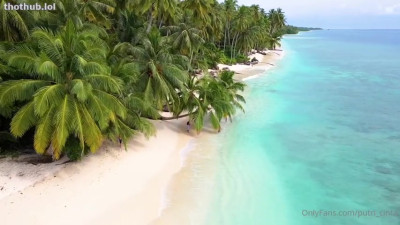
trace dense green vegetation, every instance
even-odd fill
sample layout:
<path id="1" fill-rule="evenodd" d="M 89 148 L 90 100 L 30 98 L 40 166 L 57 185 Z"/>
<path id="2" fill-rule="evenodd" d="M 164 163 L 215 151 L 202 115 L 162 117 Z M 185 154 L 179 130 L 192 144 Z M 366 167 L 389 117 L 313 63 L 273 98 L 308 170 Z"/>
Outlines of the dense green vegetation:
<path id="1" fill-rule="evenodd" d="M 317 28 L 303 27 L 299 27 L 288 25 L 283 29 L 283 32 L 286 34 L 296 34 L 303 31 L 320 30 L 322 30 L 322 28 Z"/>
<path id="2" fill-rule="evenodd" d="M 96 151 L 106 139 L 114 141 L 121 139 L 125 144 L 135 133 L 142 133 L 147 136 L 155 135 L 155 130 L 149 120 L 178 118 L 188 116 L 197 132 L 201 132 L 207 116 L 215 129 L 220 130 L 220 120 L 233 116 L 237 109 L 243 110 L 244 99 L 240 94 L 245 85 L 233 79 L 233 72 L 222 72 L 216 76 L 209 75 L 206 69 L 215 67 L 217 63 L 233 63 L 249 61 L 247 56 L 252 49 L 261 50 L 278 46 L 285 29 L 285 16 L 281 9 L 266 11 L 257 5 L 247 6 L 238 6 L 236 0 L 227 0 L 221 4 L 215 0 L 159 0 L 155 1 L 141 0 L 77 0 L 7 1 L 12 4 L 27 3 L 56 3 L 56 11 L 6 11 L 3 6 L 7 2 L 0 0 L 0 149 L 31 146 L 39 154 L 51 154 L 56 161 L 65 153 L 72 159 L 78 159 L 87 153 Z M 172 118 L 166 118 L 159 115 L 163 109 L 172 112 Z M 203 70 L 203 75 L 196 75 Z"/>

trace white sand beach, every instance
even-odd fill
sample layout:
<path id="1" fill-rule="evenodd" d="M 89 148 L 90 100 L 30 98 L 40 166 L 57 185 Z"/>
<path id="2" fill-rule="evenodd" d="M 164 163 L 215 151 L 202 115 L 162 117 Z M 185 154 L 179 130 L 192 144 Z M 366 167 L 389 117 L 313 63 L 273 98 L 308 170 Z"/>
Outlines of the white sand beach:
<path id="1" fill-rule="evenodd" d="M 126 224 L 145 225 L 155 221 L 161 215 L 165 205 L 164 199 L 167 187 L 171 187 L 171 179 L 173 178 L 172 184 L 177 183 L 181 179 L 188 179 L 187 175 L 182 177 L 178 172 L 182 169 L 183 149 L 199 137 L 192 131 L 189 135 L 186 131 L 186 118 L 177 120 L 165 121 L 156 121 L 157 136 L 147 140 L 140 135 L 129 142 L 127 151 L 119 148 L 118 144 L 108 143 L 95 154 L 90 155 L 79 162 L 63 163 L 66 159 L 51 163 L 34 165 L 29 163 L 23 163 L 8 159 L 0 159 L 0 216 L 2 225 L 27 224 L 45 225 L 50 224 L 72 224 L 76 225 L 85 224 Z M 260 61 L 256 66 L 236 65 L 227 68 L 236 72 L 236 78 L 241 80 L 259 74 L 273 67 L 279 59 L 283 58 L 284 52 L 280 51 L 271 51 L 265 56 L 256 54 Z M 214 132 L 205 130 L 200 136 L 215 134 Z"/>
<path id="2" fill-rule="evenodd" d="M 277 62 L 284 57 L 285 52 L 281 50 L 268 50 L 265 55 L 259 54 L 261 53 L 256 53 L 248 56 L 250 59 L 255 58 L 257 59 L 259 63 L 252 66 L 253 65 L 247 65 L 241 64 L 231 65 L 231 66 L 223 64 L 218 64 L 219 69 L 222 69 L 227 68 L 232 71 L 236 72 L 236 79 L 241 80 L 245 80 L 250 77 L 255 75 L 260 74 L 274 67 Z"/>
<path id="3" fill-rule="evenodd" d="M 128 145 L 128 150 L 120 150 L 118 144 L 110 143 L 95 154 L 85 158 L 81 161 L 59 165 L 62 161 L 40 166 L 28 165 L 4 160 L 0 161 L 1 174 L 0 179 L 0 184 L 3 188 L 0 203 L 0 210 L 1 224 L 89 224 L 133 224 L 128 221 L 135 221 L 135 224 L 145 224 L 153 218 L 158 216 L 161 203 L 163 187 L 167 185 L 170 177 L 179 170 L 181 163 L 180 152 L 189 142 L 192 136 L 186 133 L 186 119 L 167 121 L 156 121 L 157 137 L 147 140 L 143 137 L 133 139 Z M 6 175 L 5 167 L 11 170 Z"/>

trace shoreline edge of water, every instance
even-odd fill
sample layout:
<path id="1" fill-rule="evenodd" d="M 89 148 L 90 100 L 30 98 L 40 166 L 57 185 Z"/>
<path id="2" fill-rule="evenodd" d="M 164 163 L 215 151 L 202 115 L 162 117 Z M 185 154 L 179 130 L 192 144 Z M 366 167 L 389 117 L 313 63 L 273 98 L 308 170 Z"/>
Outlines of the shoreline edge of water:
<path id="1" fill-rule="evenodd" d="M 124 224 L 128 221 L 135 221 L 135 224 L 146 224 L 158 219 L 168 205 L 167 189 L 177 180 L 186 179 L 178 176 L 185 170 L 185 161 L 189 158 L 194 147 L 191 143 L 197 139 L 197 135 L 185 132 L 186 122 L 185 118 L 172 121 L 155 121 L 157 136 L 147 141 L 142 135 L 129 142 L 128 151 L 124 151 L 112 143 L 108 144 L 91 157 L 87 157 L 78 163 L 63 164 L 59 161 L 54 163 L 39 165 L 15 163 L 11 160 L 1 159 L 0 168 L 0 185 L 2 189 L 0 193 L 0 214 L 5 224 L 53 224 L 55 220 L 59 224 Z M 265 56 L 258 54 L 259 64 L 253 67 L 241 65 L 226 66 L 235 73 L 235 79 L 243 81 L 257 77 L 274 67 L 276 63 L 284 57 L 285 51 L 271 51 Z M 215 132 L 208 128 L 202 133 L 201 140 L 211 137 Z"/>

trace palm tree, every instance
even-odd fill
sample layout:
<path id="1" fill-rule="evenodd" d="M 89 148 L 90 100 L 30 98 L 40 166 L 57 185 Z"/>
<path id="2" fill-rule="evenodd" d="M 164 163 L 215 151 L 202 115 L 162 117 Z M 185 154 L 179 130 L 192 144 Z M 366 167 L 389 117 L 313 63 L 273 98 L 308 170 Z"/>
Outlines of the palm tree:
<path id="1" fill-rule="evenodd" d="M 190 117 L 195 123 L 195 127 L 198 132 L 203 128 L 204 124 L 204 118 L 208 115 L 212 124 L 213 128 L 219 131 L 221 128 L 220 121 L 224 116 L 233 114 L 235 108 L 230 103 L 227 91 L 226 91 L 218 80 L 209 76 L 207 76 L 198 80 L 198 84 L 201 88 L 199 94 L 199 100 L 202 105 L 199 109 L 191 114 Z"/>
<path id="2" fill-rule="evenodd" d="M 115 45 L 119 42 L 132 42 L 135 38 L 139 32 L 137 31 L 141 29 L 144 23 L 144 22 L 143 18 L 142 18 L 135 13 L 129 10 L 124 10 L 126 11 L 119 11 L 119 15 L 117 16 L 115 15 L 116 19 L 114 20 L 116 21 L 112 30 L 116 32 L 109 32 L 116 36 L 116 38 L 110 40 L 116 41 L 110 45 Z"/>
<path id="3" fill-rule="evenodd" d="M 225 10 L 224 12 L 226 20 L 225 21 L 225 26 L 224 45 L 224 50 L 225 50 L 227 45 L 230 45 L 231 37 L 231 32 L 232 20 L 233 20 L 237 5 L 237 0 L 225 0 L 224 4 Z"/>
<path id="4" fill-rule="evenodd" d="M 8 3 L 14 4 L 14 1 L 10 1 L 0 0 L 0 41 L 18 42 L 27 39 L 29 36 L 29 29 L 22 15 L 25 11 L 5 10 L 5 4 Z M 27 13 L 29 12 L 25 12 L 25 14 Z"/>
<path id="5" fill-rule="evenodd" d="M 279 47 L 281 46 L 280 41 L 281 43 L 281 36 L 279 35 L 272 35 L 274 36 L 270 37 L 269 44 L 269 48 L 274 50 L 277 48 L 275 47 Z"/>
<path id="6" fill-rule="evenodd" d="M 271 25 L 267 15 L 266 14 L 262 12 L 263 16 L 262 17 L 258 22 L 257 24 L 259 25 L 259 30 L 256 37 L 255 44 L 254 48 L 257 50 L 261 50 L 269 46 L 270 35 L 269 30 Z"/>
<path id="7" fill-rule="evenodd" d="M 177 90 L 183 89 L 183 84 L 187 81 L 188 75 L 186 71 L 188 67 L 188 58 L 179 54 L 171 54 L 171 47 L 168 43 L 166 37 L 162 37 L 157 29 L 153 29 L 148 35 L 142 32 L 142 35 L 138 35 L 140 45 L 134 46 L 128 43 L 122 43 L 116 46 L 114 50 L 114 54 L 133 63 L 137 69 L 137 78 L 134 84 L 138 92 L 142 92 L 145 101 L 150 102 L 160 109 L 166 104 L 174 103 L 174 100 L 177 96 Z"/>
<path id="8" fill-rule="evenodd" d="M 246 33 L 251 25 L 251 21 L 255 18 L 249 18 L 250 12 L 249 8 L 245 6 L 241 6 L 239 9 L 237 14 L 233 21 L 232 28 L 233 34 L 234 34 L 231 46 L 231 60 L 235 57 L 237 42 L 238 44 L 238 40 L 244 36 L 253 36 L 252 34 Z"/>
<path id="9" fill-rule="evenodd" d="M 286 19 L 283 11 L 281 10 L 283 9 L 278 8 L 277 10 L 273 9 L 270 10 L 268 14 L 269 20 L 271 21 L 270 34 L 273 34 L 278 32 L 285 27 L 286 21 Z"/>
<path id="10" fill-rule="evenodd" d="M 54 33 L 45 29 L 36 29 L 32 34 L 32 45 L 28 44 L 16 47 L 8 56 L 8 65 L 23 73 L 31 75 L 32 79 L 12 80 L 0 83 L 0 113 L 5 116 L 9 116 L 18 102 L 24 104 L 12 118 L 11 127 L 12 134 L 17 137 L 23 136 L 30 128 L 35 127 L 34 146 L 37 153 L 44 154 L 50 146 L 54 159 L 59 159 L 70 138 L 79 140 L 79 145 L 83 154 L 87 145 L 93 153 L 100 147 L 104 138 L 102 133 L 111 129 L 115 130 L 125 142 L 134 132 L 124 121 L 127 117 L 127 111 L 123 104 L 116 96 L 121 94 L 122 82 L 119 78 L 110 75 L 105 59 L 108 50 L 103 40 L 99 38 L 99 33 L 90 29 L 77 29 L 71 20 L 61 32 Z M 36 52 L 36 46 L 41 50 Z"/>
<path id="11" fill-rule="evenodd" d="M 56 5 L 56 11 L 39 11 L 38 13 L 42 15 L 41 17 L 45 19 L 44 23 L 49 27 L 56 29 L 60 26 L 65 25 L 68 20 L 72 21 L 77 28 L 81 28 L 84 23 L 88 22 L 99 25 L 107 27 L 111 27 L 111 22 L 109 18 L 115 11 L 115 2 L 111 0 L 53 0 Z M 47 0 L 38 0 L 43 3 L 48 2 Z M 32 0 L 33 4 L 37 2 L 37 0 Z"/>
<path id="12" fill-rule="evenodd" d="M 277 14 L 277 23 L 279 28 L 281 29 L 285 26 L 286 22 L 286 18 L 284 13 L 281 8 L 278 8 L 276 12 Z"/>
<path id="13" fill-rule="evenodd" d="M 221 76 L 215 78 L 208 75 L 201 78 L 193 77 L 185 84 L 186 89 L 181 94 L 180 99 L 181 97 L 180 105 L 174 113 L 176 118 L 178 117 L 189 116 L 189 120 L 193 121 L 196 131 L 199 132 L 203 129 L 206 117 L 208 117 L 214 129 L 219 131 L 221 128 L 220 122 L 223 117 L 232 117 L 235 112 L 235 108 L 239 108 L 244 111 L 240 103 L 245 101 L 243 97 L 237 93 L 244 90 L 244 84 L 233 80 L 233 73 L 225 72 L 219 75 Z M 184 111 L 187 114 L 181 115 Z"/>
<path id="14" fill-rule="evenodd" d="M 245 98 L 241 95 L 238 93 L 244 91 L 246 85 L 242 82 L 234 80 L 234 72 L 230 71 L 222 71 L 219 76 L 221 83 L 227 91 L 230 97 L 230 101 L 235 107 L 241 109 L 244 113 L 244 109 L 241 103 L 246 103 Z"/>
<path id="15" fill-rule="evenodd" d="M 187 10 L 187 11 L 191 12 L 191 16 L 193 19 L 195 24 L 206 24 L 210 23 L 210 17 L 209 12 L 211 11 L 213 2 L 212 0 L 185 0 L 180 3 L 183 10 Z"/>
<path id="16" fill-rule="evenodd" d="M 113 66 L 111 66 L 111 74 L 123 80 L 124 85 L 122 93 L 122 99 L 129 111 L 131 112 L 130 115 L 136 116 L 137 120 L 143 121 L 144 125 L 138 125 L 146 127 L 146 129 L 142 129 L 136 128 L 135 129 L 139 130 L 147 136 L 154 134 L 154 130 L 151 125 L 147 126 L 147 121 L 142 119 L 142 117 L 154 119 L 159 119 L 160 117 L 159 111 L 154 106 L 150 101 L 144 101 L 144 97 L 143 92 L 139 91 L 135 85 L 138 80 L 140 76 L 139 72 L 138 63 L 130 62 L 129 59 L 119 59 L 117 55 L 112 55 L 109 59 L 109 64 Z"/>
<path id="17" fill-rule="evenodd" d="M 164 20 L 172 19 L 173 20 L 176 16 L 177 8 L 177 4 L 178 4 L 177 0 L 157 0 L 153 1 L 143 0 L 138 0 L 136 6 L 140 11 L 142 13 L 147 13 L 147 24 L 146 33 L 150 33 L 153 23 L 154 18 L 160 18 L 160 23 Z"/>
<path id="18" fill-rule="evenodd" d="M 200 31 L 197 29 L 193 27 L 189 27 L 188 25 L 184 23 L 180 23 L 179 25 L 175 26 L 170 26 L 166 27 L 169 33 L 173 33 L 169 37 L 173 48 L 178 50 L 180 54 L 184 55 L 188 57 L 189 57 L 189 64 L 191 65 L 192 63 L 194 52 L 198 50 L 198 49 L 204 42 L 203 38 L 200 35 Z"/>
<path id="19" fill-rule="evenodd" d="M 211 3 L 211 7 L 209 12 L 210 18 L 210 22 L 208 23 L 204 23 L 201 30 L 202 37 L 208 42 L 215 42 L 222 38 L 224 29 L 224 17 L 223 13 L 219 13 L 224 10 L 222 4 L 221 4 L 217 2 L 219 1 L 215 0 Z"/>

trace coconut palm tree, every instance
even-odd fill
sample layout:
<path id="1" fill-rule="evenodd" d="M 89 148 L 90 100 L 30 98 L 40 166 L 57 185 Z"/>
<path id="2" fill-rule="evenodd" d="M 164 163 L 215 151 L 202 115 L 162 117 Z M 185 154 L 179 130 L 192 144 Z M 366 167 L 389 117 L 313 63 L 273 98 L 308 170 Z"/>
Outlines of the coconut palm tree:
<path id="1" fill-rule="evenodd" d="M 124 85 L 121 98 L 132 115 L 137 116 L 137 120 L 142 120 L 142 116 L 143 117 L 154 119 L 160 118 L 159 112 L 150 101 L 144 101 L 144 96 L 142 92 L 136 88 L 135 84 L 140 77 L 138 63 L 130 62 L 129 59 L 119 59 L 117 55 L 112 55 L 109 59 L 109 64 L 113 66 L 111 66 L 111 74 L 123 80 Z M 142 129 L 136 128 L 143 132 L 147 136 L 154 134 L 153 129 Z M 148 121 L 143 120 L 145 124 Z M 151 128 L 153 127 L 149 126 Z"/>
<path id="2" fill-rule="evenodd" d="M 178 50 L 180 54 L 184 55 L 188 57 L 189 57 L 189 64 L 192 65 L 193 56 L 194 54 L 198 49 L 205 41 L 204 40 L 200 35 L 200 30 L 197 29 L 193 27 L 189 27 L 186 23 L 181 23 L 175 26 L 170 26 L 166 27 L 168 33 L 172 33 L 169 37 L 171 43 L 172 41 L 172 46 L 173 48 Z"/>
<path id="3" fill-rule="evenodd" d="M 142 92 L 145 101 L 150 102 L 160 109 L 166 104 L 173 103 L 177 96 L 177 90 L 183 89 L 183 84 L 188 80 L 188 75 L 186 71 L 189 65 L 187 57 L 179 54 L 171 54 L 171 48 L 166 37 L 162 37 L 157 29 L 153 29 L 153 31 L 148 34 L 142 31 L 142 35 L 138 35 L 139 41 L 139 45 L 135 46 L 129 43 L 122 43 L 116 46 L 113 53 L 126 60 L 128 60 L 136 65 L 138 76 L 134 84 L 138 92 Z"/>
<path id="4" fill-rule="evenodd" d="M 238 93 L 244 91 L 246 85 L 242 82 L 234 80 L 234 72 L 230 71 L 224 71 L 219 74 L 220 81 L 223 86 L 227 91 L 230 97 L 230 102 L 237 108 L 238 108 L 244 112 L 244 107 L 243 109 L 242 103 L 246 102 L 244 97 Z"/>
<path id="5" fill-rule="evenodd" d="M 178 117 L 189 116 L 189 120 L 194 121 L 194 127 L 198 133 L 203 129 L 206 118 L 208 117 L 214 129 L 219 131 L 221 128 L 221 119 L 225 117 L 232 117 L 234 114 L 237 108 L 243 109 L 240 102 L 244 102 L 244 98 L 237 92 L 244 90 L 244 83 L 236 82 L 232 79 L 233 73 L 223 73 L 218 77 L 214 77 L 207 75 L 201 78 L 193 77 L 185 84 L 186 89 L 180 95 L 181 98 L 180 105 L 174 113 L 176 118 Z"/>
<path id="6" fill-rule="evenodd" d="M 40 11 L 36 12 L 41 16 L 38 19 L 42 21 L 48 28 L 56 29 L 60 26 L 65 25 L 68 20 L 71 20 L 77 28 L 81 28 L 83 24 L 88 22 L 99 25 L 107 27 L 111 27 L 111 20 L 109 19 L 115 11 L 115 2 L 111 0 L 56 0 L 52 1 L 56 4 L 56 11 Z M 43 4 L 49 1 L 45 0 L 38 0 Z M 39 2 L 36 0 L 31 0 L 33 4 Z"/>
<path id="7" fill-rule="evenodd" d="M 182 9 L 191 12 L 191 16 L 193 19 L 195 24 L 200 24 L 198 23 L 204 24 L 208 24 L 212 21 L 210 21 L 210 16 L 209 12 L 210 12 L 212 8 L 213 0 L 183 0 L 185 1 L 181 1 L 180 5 Z"/>
<path id="8" fill-rule="evenodd" d="M 176 11 L 177 13 L 177 7 L 178 1 L 176 0 L 157 0 L 153 1 L 143 0 L 137 0 L 136 4 L 135 5 L 137 9 L 139 9 L 140 13 L 144 14 L 143 13 L 147 14 L 147 24 L 146 33 L 150 33 L 152 27 L 154 22 L 153 22 L 155 18 L 159 18 L 161 20 L 158 22 L 162 23 L 163 20 L 173 20 L 177 16 Z"/>
<path id="9" fill-rule="evenodd" d="M 251 36 L 251 37 L 250 41 L 253 40 L 253 33 L 248 33 L 248 31 L 252 24 L 252 20 L 255 19 L 249 17 L 250 13 L 250 9 L 249 8 L 245 6 L 241 6 L 238 11 L 238 12 L 235 17 L 232 24 L 232 30 L 233 38 L 230 51 L 231 53 L 231 60 L 235 57 L 237 44 L 239 40 L 240 39 L 244 39 L 249 36 Z"/>
<path id="10" fill-rule="evenodd" d="M 270 37 L 269 44 L 269 48 L 274 50 L 277 48 L 275 47 L 279 47 L 281 46 L 280 41 L 281 43 L 281 36 L 279 35 L 272 35 L 274 36 Z"/>
<path id="11" fill-rule="evenodd" d="M 44 154 L 50 146 L 54 159 L 59 159 L 70 138 L 78 140 L 82 155 L 85 151 L 86 145 L 93 153 L 100 147 L 104 139 L 103 132 L 113 129 L 125 142 L 135 131 L 126 123 L 127 115 L 127 110 L 117 96 L 121 94 L 122 86 L 122 81 L 118 78 L 110 75 L 105 59 L 108 50 L 104 41 L 99 38 L 100 34 L 96 30 L 86 29 L 77 29 L 72 21 L 68 21 L 66 27 L 59 32 L 54 33 L 45 29 L 35 29 L 32 34 L 32 45 L 27 44 L 15 47 L 8 55 L 8 65 L 23 73 L 30 75 L 32 79 L 12 80 L 0 83 L 0 113 L 5 116 L 10 116 L 17 105 L 23 104 L 12 118 L 11 131 L 14 136 L 21 137 L 31 128 L 35 126 L 34 147 L 37 153 Z"/>
<path id="12" fill-rule="evenodd" d="M 224 51 L 226 48 L 226 46 L 229 46 L 231 42 L 231 31 L 232 21 L 235 15 L 237 4 L 237 0 L 225 0 L 224 3 L 224 7 L 225 23 L 224 42 Z"/>
<path id="13" fill-rule="evenodd" d="M 210 76 L 207 76 L 199 80 L 199 84 L 202 88 L 200 89 L 199 96 L 200 101 L 203 105 L 202 110 L 196 111 L 192 113 L 191 117 L 195 123 L 195 127 L 198 132 L 203 128 L 204 122 L 204 117 L 208 116 L 213 127 L 215 129 L 219 131 L 221 128 L 220 122 L 222 118 L 228 115 L 233 115 L 235 111 L 235 107 L 231 103 L 229 94 L 218 79 Z"/>
<path id="14" fill-rule="evenodd" d="M 279 8 L 277 9 L 271 9 L 268 13 L 269 20 L 271 21 L 270 34 L 273 34 L 278 32 L 285 27 L 286 21 L 286 19 L 283 11 L 281 11 L 283 10 Z"/>

